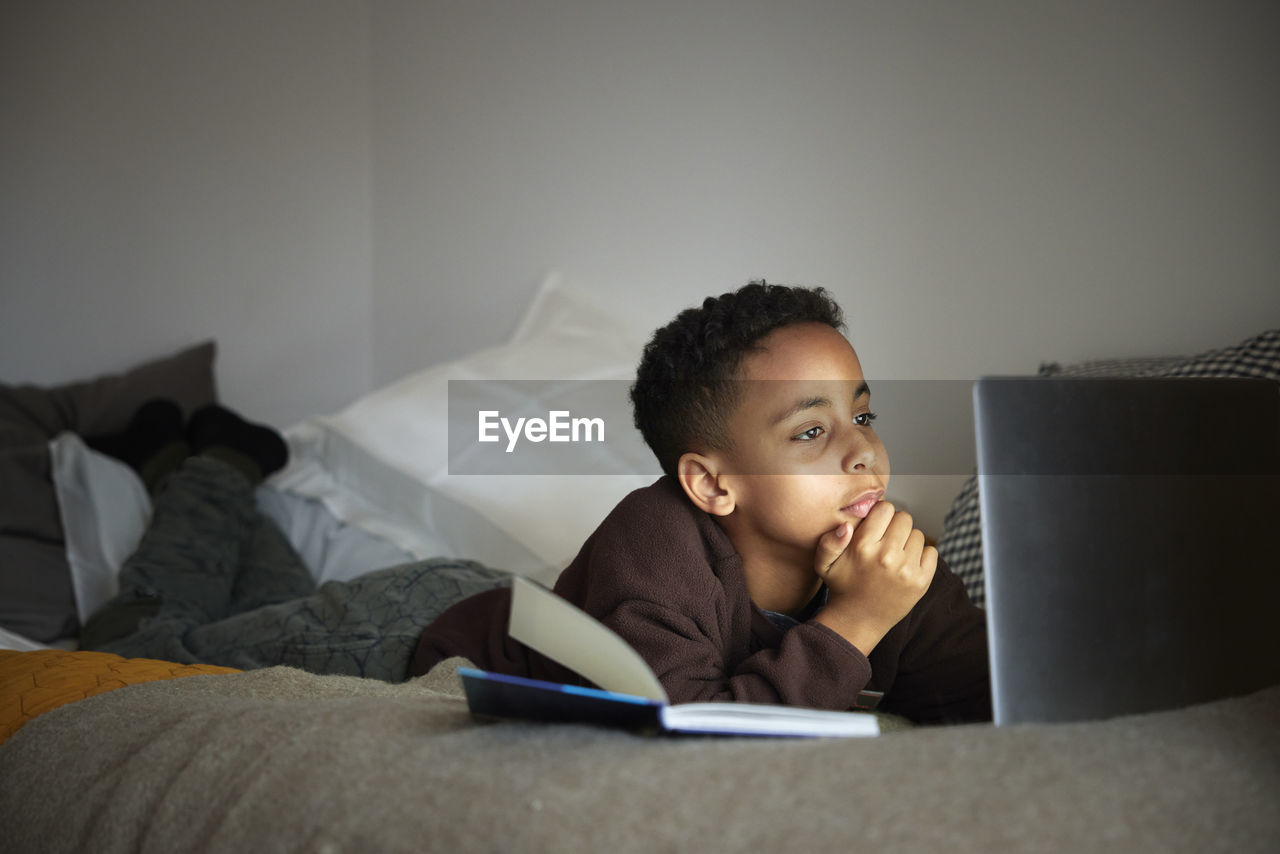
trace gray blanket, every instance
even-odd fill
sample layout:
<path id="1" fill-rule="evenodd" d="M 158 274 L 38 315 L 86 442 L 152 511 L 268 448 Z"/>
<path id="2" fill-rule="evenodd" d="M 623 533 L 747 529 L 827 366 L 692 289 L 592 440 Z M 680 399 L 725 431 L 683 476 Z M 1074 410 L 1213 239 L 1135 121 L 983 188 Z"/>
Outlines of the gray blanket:
<path id="1" fill-rule="evenodd" d="M 133 686 L 61 707 L 32 721 L 0 748 L 0 848 L 15 851 L 319 851 L 580 852 L 775 850 L 1229 852 L 1280 851 L 1280 689 L 1185 710 L 1073 725 L 910 729 L 845 741 L 653 737 L 584 726 L 473 722 L 450 669 L 399 685 L 274 668 L 228 676 L 199 676 Z"/>

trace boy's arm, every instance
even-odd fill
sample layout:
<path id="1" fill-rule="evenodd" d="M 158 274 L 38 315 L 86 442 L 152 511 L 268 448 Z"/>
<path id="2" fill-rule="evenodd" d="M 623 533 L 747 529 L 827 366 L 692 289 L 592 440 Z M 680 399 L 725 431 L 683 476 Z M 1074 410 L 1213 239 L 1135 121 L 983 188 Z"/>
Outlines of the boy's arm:
<path id="1" fill-rule="evenodd" d="M 910 515 L 883 501 L 853 530 L 847 524 L 821 538 L 815 559 L 815 569 L 827 582 L 831 593 L 828 606 L 816 617 L 869 655 L 876 688 L 886 692 L 884 707 L 916 721 L 990 720 L 991 709 L 985 614 L 970 603 L 964 587 L 914 526 Z"/>
<path id="2" fill-rule="evenodd" d="M 672 702 L 729 701 L 789 704 L 832 709 L 850 709 L 871 675 L 867 657 L 829 628 L 810 622 L 793 629 L 775 641 L 761 643 L 753 638 L 772 637 L 777 631 L 751 602 L 739 557 L 723 532 L 707 514 L 694 510 L 677 482 L 664 478 L 653 486 L 633 492 L 609 514 L 556 583 L 555 591 L 605 624 L 635 648 L 658 677 Z"/>
<path id="3" fill-rule="evenodd" d="M 872 669 L 867 657 L 832 630 L 811 620 L 787 631 L 776 649 L 750 650 L 750 629 L 743 630 L 741 637 L 725 637 L 717 628 L 701 625 L 687 615 L 690 611 L 648 601 L 635 600 L 624 603 L 603 621 L 639 652 L 658 676 L 672 703 L 699 702 L 752 702 L 840 710 L 850 709 L 870 678 Z M 752 609 L 753 618 L 767 623 L 767 618 Z"/>

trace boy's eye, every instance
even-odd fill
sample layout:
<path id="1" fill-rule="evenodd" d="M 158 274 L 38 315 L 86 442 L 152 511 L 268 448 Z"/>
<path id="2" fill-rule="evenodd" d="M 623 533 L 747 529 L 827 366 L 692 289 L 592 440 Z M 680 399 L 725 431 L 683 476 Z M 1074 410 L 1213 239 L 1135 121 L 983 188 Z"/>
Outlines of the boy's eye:
<path id="1" fill-rule="evenodd" d="M 823 427 L 819 426 L 814 426 L 792 437 L 795 441 L 812 441 L 818 438 L 825 432 Z"/>
<path id="2" fill-rule="evenodd" d="M 876 413 L 868 411 L 857 415 L 853 419 L 855 424 L 859 426 L 870 426 L 878 417 Z"/>

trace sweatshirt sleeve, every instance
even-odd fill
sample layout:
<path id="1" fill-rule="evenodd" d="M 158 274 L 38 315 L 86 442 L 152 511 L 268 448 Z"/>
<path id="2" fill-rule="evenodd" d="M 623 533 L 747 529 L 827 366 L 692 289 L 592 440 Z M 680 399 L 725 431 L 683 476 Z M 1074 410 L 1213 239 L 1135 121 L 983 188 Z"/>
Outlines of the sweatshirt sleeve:
<path id="1" fill-rule="evenodd" d="M 852 707 L 859 691 L 866 685 L 872 671 L 865 656 L 836 633 L 818 623 L 805 623 L 784 634 L 778 647 L 751 651 L 750 632 L 741 633 L 719 624 L 709 625 L 670 605 L 634 600 L 623 603 L 603 621 L 637 649 L 657 674 L 672 703 L 728 701 L 792 705 L 843 711 Z"/>
<path id="2" fill-rule="evenodd" d="M 890 631 L 868 657 L 833 630 L 812 620 L 781 634 L 751 602 L 735 554 L 708 558 L 701 548 L 677 549 L 682 538 L 669 538 L 643 558 L 636 549 L 621 549 L 602 556 L 588 548 L 589 610 L 633 646 L 651 666 L 673 703 L 712 701 L 757 702 L 842 710 L 854 707 L 860 691 L 869 688 L 886 693 L 881 707 L 921 723 L 991 719 L 985 613 L 971 604 L 960 580 L 941 561 L 928 591 L 911 613 Z"/>

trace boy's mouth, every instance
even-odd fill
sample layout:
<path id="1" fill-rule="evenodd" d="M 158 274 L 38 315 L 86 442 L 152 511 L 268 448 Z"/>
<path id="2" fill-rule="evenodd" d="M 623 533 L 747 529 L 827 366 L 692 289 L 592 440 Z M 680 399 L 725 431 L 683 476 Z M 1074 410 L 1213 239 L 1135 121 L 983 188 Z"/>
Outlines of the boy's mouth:
<path id="1" fill-rule="evenodd" d="M 863 495 L 850 504 L 842 508 L 842 512 L 847 512 L 858 518 L 865 518 L 870 512 L 873 507 L 883 498 L 885 494 L 883 490 L 874 490 Z"/>

